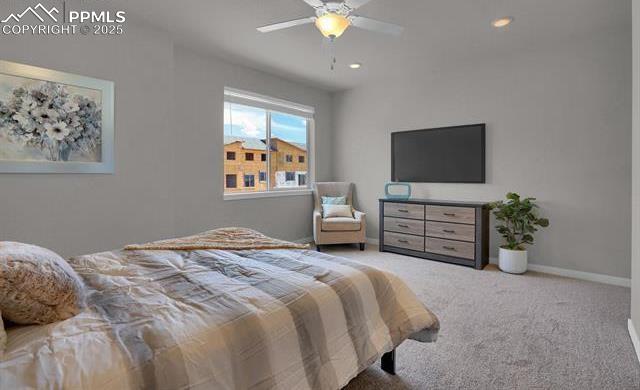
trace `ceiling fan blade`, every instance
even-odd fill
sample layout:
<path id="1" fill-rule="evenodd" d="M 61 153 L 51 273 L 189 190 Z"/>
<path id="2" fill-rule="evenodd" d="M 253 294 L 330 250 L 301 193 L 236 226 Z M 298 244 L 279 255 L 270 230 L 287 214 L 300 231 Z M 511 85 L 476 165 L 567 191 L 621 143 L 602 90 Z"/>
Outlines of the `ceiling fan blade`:
<path id="1" fill-rule="evenodd" d="M 324 5 L 324 2 L 321 0 L 302 0 L 311 6 L 315 8 L 318 7 L 320 7 Z"/>
<path id="2" fill-rule="evenodd" d="M 355 9 L 357 9 L 370 1 L 372 0 L 345 0 L 346 3 L 350 8 Z"/>
<path id="3" fill-rule="evenodd" d="M 301 25 L 312 23 L 315 21 L 315 17 L 308 17 L 305 18 L 287 21 L 274 24 L 266 25 L 267 26 L 258 27 L 257 30 L 263 33 L 265 33 Z"/>
<path id="4" fill-rule="evenodd" d="M 359 16 L 351 16 L 352 25 L 364 29 L 384 33 L 394 35 L 400 35 L 404 29 L 402 26 L 380 21 L 373 19 L 365 17 Z"/>

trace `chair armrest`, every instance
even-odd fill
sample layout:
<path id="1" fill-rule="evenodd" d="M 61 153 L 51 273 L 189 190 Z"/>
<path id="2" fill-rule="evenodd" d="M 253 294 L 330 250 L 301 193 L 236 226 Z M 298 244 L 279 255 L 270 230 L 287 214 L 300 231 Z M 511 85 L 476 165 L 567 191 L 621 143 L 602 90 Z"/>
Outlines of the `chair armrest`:
<path id="1" fill-rule="evenodd" d="M 354 219 L 358 220 L 359 221 L 364 222 L 366 217 L 366 213 L 355 210 L 354 211 Z"/>

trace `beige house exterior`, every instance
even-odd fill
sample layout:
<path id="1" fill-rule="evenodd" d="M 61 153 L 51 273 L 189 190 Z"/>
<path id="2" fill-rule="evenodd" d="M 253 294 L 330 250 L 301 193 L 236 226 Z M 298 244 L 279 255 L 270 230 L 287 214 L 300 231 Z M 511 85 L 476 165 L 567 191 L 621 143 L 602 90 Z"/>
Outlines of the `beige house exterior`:
<path id="1" fill-rule="evenodd" d="M 256 138 L 225 136 L 224 155 L 224 193 L 249 192 L 267 191 L 268 179 L 273 189 L 305 187 L 307 183 L 308 159 L 306 145 L 285 141 L 278 138 L 271 138 L 270 156 L 267 156 L 267 149 L 265 140 Z M 271 171 L 267 178 L 267 171 L 268 167 L 267 158 L 271 159 Z"/>

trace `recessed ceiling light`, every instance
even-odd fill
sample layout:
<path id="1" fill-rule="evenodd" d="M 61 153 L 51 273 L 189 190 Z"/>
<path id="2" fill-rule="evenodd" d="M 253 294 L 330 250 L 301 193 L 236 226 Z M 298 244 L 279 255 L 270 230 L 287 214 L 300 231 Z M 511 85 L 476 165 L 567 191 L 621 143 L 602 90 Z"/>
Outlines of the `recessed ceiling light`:
<path id="1" fill-rule="evenodd" d="M 514 18 L 512 17 L 502 17 L 497 19 L 492 22 L 492 25 L 497 28 L 502 28 L 507 26 L 513 22 Z"/>
<path id="2" fill-rule="evenodd" d="M 353 63 L 348 66 L 352 69 L 358 69 L 362 67 L 362 64 L 360 63 Z"/>

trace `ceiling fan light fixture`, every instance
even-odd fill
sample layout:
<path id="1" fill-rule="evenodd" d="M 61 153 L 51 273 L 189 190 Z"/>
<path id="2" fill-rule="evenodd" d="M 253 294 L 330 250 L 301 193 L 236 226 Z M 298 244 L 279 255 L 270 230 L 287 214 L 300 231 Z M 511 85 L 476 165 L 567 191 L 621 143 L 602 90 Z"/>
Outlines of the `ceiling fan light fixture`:
<path id="1" fill-rule="evenodd" d="M 315 24 L 319 31 L 327 38 L 334 39 L 341 36 L 344 32 L 351 24 L 350 20 L 346 17 L 342 15 L 334 13 L 326 13 L 316 19 Z"/>

